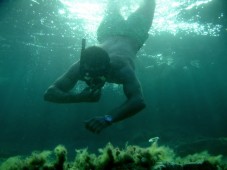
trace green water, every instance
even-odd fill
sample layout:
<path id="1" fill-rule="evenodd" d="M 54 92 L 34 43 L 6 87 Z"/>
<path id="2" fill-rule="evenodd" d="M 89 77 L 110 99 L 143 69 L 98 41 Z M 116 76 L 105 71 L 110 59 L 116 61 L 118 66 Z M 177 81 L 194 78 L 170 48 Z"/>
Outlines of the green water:
<path id="1" fill-rule="evenodd" d="M 139 52 L 136 61 L 136 72 L 141 82 L 147 106 L 142 112 L 129 119 L 112 126 L 99 135 L 95 135 L 85 130 L 83 121 L 97 115 L 103 115 L 109 110 L 123 102 L 125 98 L 122 91 L 122 87 L 107 85 L 104 89 L 100 103 L 90 104 L 77 104 L 63 105 L 48 103 L 43 100 L 43 94 L 47 87 L 73 63 L 79 59 L 81 39 L 86 37 L 89 45 L 96 43 L 95 32 L 104 14 L 107 0 L 76 1 L 56 0 L 52 1 L 36 0 L 1 0 L 0 5 L 0 149 L 0 157 L 6 157 L 18 154 L 25 154 L 35 150 L 41 150 L 54 147 L 59 144 L 63 144 L 74 154 L 74 149 L 87 147 L 95 151 L 110 141 L 115 145 L 123 146 L 127 142 L 141 146 L 147 146 L 151 137 L 159 136 L 161 144 L 169 145 L 181 153 L 205 150 L 223 154 L 227 154 L 220 144 L 212 145 L 214 141 L 227 136 L 227 127 L 226 123 L 227 117 L 227 48 L 227 3 L 223 0 L 201 1 L 157 0 L 157 7 L 153 24 L 150 35 L 143 48 Z M 123 2 L 119 0 L 119 4 L 122 8 L 122 14 L 126 17 L 137 8 L 141 1 L 127 0 Z M 197 147 L 190 147 L 193 143 Z M 181 148 L 187 148 L 186 152 Z"/>

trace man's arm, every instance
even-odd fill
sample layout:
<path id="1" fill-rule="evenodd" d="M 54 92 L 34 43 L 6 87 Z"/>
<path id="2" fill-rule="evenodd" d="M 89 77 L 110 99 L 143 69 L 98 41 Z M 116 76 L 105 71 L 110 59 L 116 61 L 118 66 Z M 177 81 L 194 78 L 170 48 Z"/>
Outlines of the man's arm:
<path id="1" fill-rule="evenodd" d="M 70 67 L 68 71 L 56 80 L 47 90 L 44 95 L 44 100 L 57 103 L 71 103 L 88 102 L 92 102 L 97 101 L 100 97 L 100 92 L 91 92 L 89 88 L 85 88 L 81 93 L 76 93 L 71 91 L 71 90 L 76 84 L 79 79 L 80 75 L 79 70 L 79 62 L 77 62 Z"/>
<path id="2" fill-rule="evenodd" d="M 123 89 L 125 94 L 127 98 L 127 100 L 122 104 L 118 107 L 109 112 L 108 114 L 112 116 L 112 123 L 117 122 L 132 116 L 140 111 L 145 108 L 145 105 L 142 92 L 141 86 L 139 81 L 136 76 L 134 72 L 130 67 L 127 67 L 122 69 L 124 79 L 123 82 Z"/>
<path id="3" fill-rule="evenodd" d="M 121 70 L 121 74 L 119 75 L 123 80 L 123 84 L 124 92 L 127 98 L 127 100 L 122 104 L 118 107 L 109 112 L 106 116 L 100 117 L 95 117 L 85 122 L 85 125 L 87 129 L 95 133 L 99 133 L 104 129 L 113 123 L 120 121 L 129 117 L 132 116 L 140 111 L 144 108 L 145 108 L 145 104 L 143 98 L 141 87 L 139 82 L 132 68 L 130 67 L 126 67 Z"/>

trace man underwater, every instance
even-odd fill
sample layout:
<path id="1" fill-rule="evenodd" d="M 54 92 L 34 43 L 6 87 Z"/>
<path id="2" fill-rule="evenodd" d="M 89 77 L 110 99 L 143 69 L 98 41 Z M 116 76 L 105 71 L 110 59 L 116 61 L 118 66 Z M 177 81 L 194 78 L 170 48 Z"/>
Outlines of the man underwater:
<path id="1" fill-rule="evenodd" d="M 137 53 L 147 39 L 148 37 L 148 32 L 152 24 L 155 8 L 155 0 L 144 0 L 143 4 L 125 20 L 121 15 L 119 9 L 109 5 L 109 9 L 106 15 L 102 21 L 97 31 L 97 38 L 99 42 L 98 45 L 85 48 L 85 40 L 83 40 L 80 60 L 73 64 L 66 73 L 65 73 L 54 82 L 47 90 L 44 95 L 44 99 L 51 102 L 60 103 L 96 102 L 100 100 L 102 87 L 104 86 L 105 82 L 111 83 L 122 84 L 124 93 L 127 99 L 124 103 L 110 111 L 106 115 L 92 118 L 85 122 L 85 127 L 92 132 L 99 133 L 104 129 L 114 123 L 118 122 L 134 115 L 146 107 L 144 101 L 140 82 L 135 74 L 134 61 Z M 88 87 L 77 93 L 71 91 L 74 86 L 76 85 L 79 80 L 85 81 Z"/>

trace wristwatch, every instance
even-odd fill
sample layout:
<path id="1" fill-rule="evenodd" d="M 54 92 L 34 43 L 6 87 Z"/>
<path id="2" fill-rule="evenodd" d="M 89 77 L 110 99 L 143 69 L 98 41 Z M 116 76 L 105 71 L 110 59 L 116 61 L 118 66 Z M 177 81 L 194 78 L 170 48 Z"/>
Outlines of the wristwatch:
<path id="1" fill-rule="evenodd" d="M 110 115 L 105 115 L 104 118 L 105 122 L 109 123 L 107 124 L 112 124 L 113 120 L 112 116 Z"/>

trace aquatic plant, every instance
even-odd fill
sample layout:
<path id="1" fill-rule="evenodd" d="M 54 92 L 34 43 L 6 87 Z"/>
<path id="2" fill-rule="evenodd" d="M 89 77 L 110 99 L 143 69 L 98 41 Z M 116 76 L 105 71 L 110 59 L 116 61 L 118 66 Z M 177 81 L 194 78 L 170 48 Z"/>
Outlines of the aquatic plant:
<path id="1" fill-rule="evenodd" d="M 48 151 L 36 152 L 38 151 L 33 152 L 30 156 L 24 157 L 26 156 L 18 156 L 12 157 L 3 162 L 0 167 L 0 170 L 53 170 L 57 169 L 59 170 L 64 169 L 64 163 L 66 160 L 66 156 L 67 152 L 64 146 L 60 145 L 54 149 L 54 152 L 52 151 Z M 56 158 L 54 160 L 53 156 L 53 153 L 55 153 Z"/>
<path id="2" fill-rule="evenodd" d="M 227 170 L 227 164 L 223 163 L 222 155 L 213 156 L 206 152 L 196 153 L 192 155 L 189 155 L 183 158 L 177 157 L 173 150 L 168 147 L 164 146 L 158 146 L 157 142 L 153 142 L 150 147 L 144 148 L 140 147 L 136 145 L 130 145 L 126 144 L 124 148 L 121 149 L 117 147 L 115 147 L 109 142 L 105 147 L 98 150 L 100 154 L 89 153 L 87 148 L 83 149 L 76 150 L 76 155 L 74 161 L 71 162 L 67 161 L 67 151 L 65 147 L 61 145 L 57 146 L 53 151 L 33 152 L 29 157 L 21 156 L 11 157 L 3 162 L 0 167 L 0 170 L 158 170 L 191 169 L 198 169 L 221 170 Z"/>
<path id="3" fill-rule="evenodd" d="M 62 145 L 58 145 L 54 150 L 54 152 L 56 156 L 56 162 L 54 164 L 54 168 L 58 170 L 64 169 L 64 164 L 67 159 L 67 152 L 66 148 Z"/>

